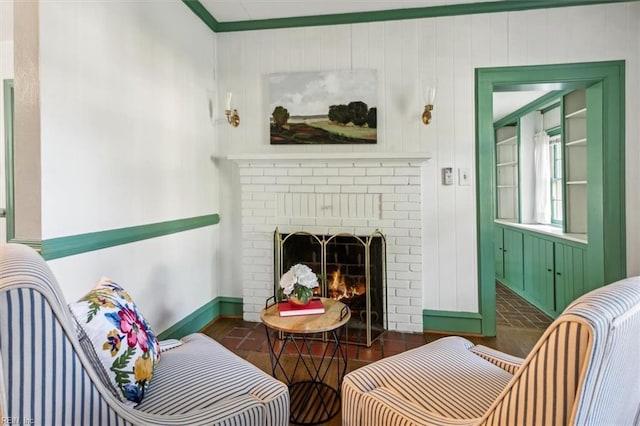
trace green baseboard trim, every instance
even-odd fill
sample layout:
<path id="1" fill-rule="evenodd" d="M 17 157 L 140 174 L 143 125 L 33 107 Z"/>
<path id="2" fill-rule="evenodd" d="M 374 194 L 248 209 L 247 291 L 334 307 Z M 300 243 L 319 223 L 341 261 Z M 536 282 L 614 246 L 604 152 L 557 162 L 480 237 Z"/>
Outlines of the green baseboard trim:
<path id="1" fill-rule="evenodd" d="M 175 324 L 162 332 L 156 337 L 160 340 L 173 339 L 179 339 L 189 334 L 199 332 L 208 324 L 212 321 L 220 317 L 242 316 L 243 310 L 243 302 L 242 298 L 226 297 L 217 297 L 204 305 Z"/>
<path id="2" fill-rule="evenodd" d="M 475 334 L 482 335 L 482 315 L 479 313 L 425 310 L 423 312 L 423 329 L 427 331 L 466 334 Z"/>
<path id="3" fill-rule="evenodd" d="M 134 242 L 217 224 L 220 220 L 218 214 L 206 215 L 150 224 L 102 231 L 43 240 L 41 253 L 45 260 L 50 260 Z"/>

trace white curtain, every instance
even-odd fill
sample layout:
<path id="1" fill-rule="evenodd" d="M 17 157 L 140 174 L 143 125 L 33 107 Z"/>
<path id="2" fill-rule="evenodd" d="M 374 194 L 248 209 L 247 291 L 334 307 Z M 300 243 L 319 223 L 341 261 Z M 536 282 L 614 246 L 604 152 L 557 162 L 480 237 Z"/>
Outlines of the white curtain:
<path id="1" fill-rule="evenodd" d="M 535 175 L 534 186 L 534 219 L 537 223 L 544 224 L 549 224 L 551 220 L 550 191 L 551 178 L 550 161 L 550 154 L 549 137 L 544 131 L 536 134 L 534 138 L 534 171 Z"/>

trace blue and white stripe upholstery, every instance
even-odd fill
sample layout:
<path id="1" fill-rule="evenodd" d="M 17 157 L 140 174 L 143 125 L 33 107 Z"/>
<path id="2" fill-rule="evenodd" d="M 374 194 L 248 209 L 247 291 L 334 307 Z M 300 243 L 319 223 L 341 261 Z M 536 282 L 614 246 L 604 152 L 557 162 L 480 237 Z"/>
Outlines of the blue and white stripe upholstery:
<path id="1" fill-rule="evenodd" d="M 80 346 L 69 311 L 55 279 L 43 259 L 29 247 L 10 244 L 0 246 L 0 410 L 3 416 L 39 425 L 287 425 L 289 417 L 289 397 L 287 387 L 224 348 L 208 337 L 196 334 L 186 337 L 182 346 L 163 353 L 149 390 L 142 404 L 134 409 L 127 406 L 115 397 L 103 383 Z"/>
<path id="2" fill-rule="evenodd" d="M 457 337 L 443 338 L 419 348 L 374 363 L 349 373 L 343 382 L 343 425 L 566 425 L 640 425 L 640 277 L 633 277 L 605 286 L 579 298 L 548 328 L 525 360 L 472 344 L 465 339 Z"/>

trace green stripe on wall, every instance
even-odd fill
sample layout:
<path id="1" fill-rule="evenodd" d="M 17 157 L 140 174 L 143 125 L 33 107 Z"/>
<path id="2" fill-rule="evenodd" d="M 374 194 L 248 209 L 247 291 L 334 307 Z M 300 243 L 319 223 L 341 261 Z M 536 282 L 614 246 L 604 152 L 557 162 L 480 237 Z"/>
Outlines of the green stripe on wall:
<path id="1" fill-rule="evenodd" d="M 243 303 L 242 298 L 224 297 L 217 297 L 181 320 L 161 333 L 156 337 L 160 340 L 173 339 L 179 339 L 189 334 L 199 332 L 208 324 L 212 321 L 220 317 L 242 316 L 243 312 Z"/>
<path id="2" fill-rule="evenodd" d="M 214 214 L 206 215 L 163 222 L 82 234 L 43 240 L 41 253 L 45 260 L 50 260 L 129 243 L 213 225 L 219 223 L 219 214 Z"/>
<path id="3" fill-rule="evenodd" d="M 530 10 L 535 9 L 591 5 L 596 4 L 624 2 L 628 0 L 510 0 L 414 8 L 325 15 L 256 20 L 221 22 L 217 21 L 198 0 L 182 0 L 210 29 L 216 32 L 224 32 L 257 30 L 315 26 L 349 24 L 398 20 L 489 13 Z"/>
<path id="4" fill-rule="evenodd" d="M 460 334 L 475 334 L 482 335 L 482 317 L 479 313 L 423 310 L 423 330 Z"/>

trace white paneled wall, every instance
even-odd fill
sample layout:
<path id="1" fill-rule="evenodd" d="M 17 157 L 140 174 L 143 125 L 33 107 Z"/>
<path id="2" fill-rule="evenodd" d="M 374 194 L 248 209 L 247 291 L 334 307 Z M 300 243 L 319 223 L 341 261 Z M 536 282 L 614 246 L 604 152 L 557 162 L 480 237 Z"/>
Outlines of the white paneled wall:
<path id="1" fill-rule="evenodd" d="M 639 113 L 640 37 L 640 2 L 613 4 L 347 25 L 256 31 L 218 34 L 217 83 L 220 91 L 233 90 L 242 119 L 242 125 L 236 130 L 227 125 L 217 126 L 221 155 L 258 153 L 362 151 L 397 152 L 429 152 L 432 158 L 425 167 L 422 186 L 423 254 L 423 309 L 478 312 L 476 200 L 475 185 L 459 186 L 457 180 L 457 169 L 466 167 L 475 173 L 475 135 L 474 70 L 479 67 L 490 67 L 611 60 L 626 60 L 627 108 L 626 112 L 627 234 L 628 269 L 630 274 L 640 274 L 640 220 L 636 213 L 640 208 L 640 197 L 635 183 L 640 181 L 640 131 L 637 117 Z M 267 90 L 263 76 L 273 72 L 345 69 L 372 68 L 378 72 L 378 141 L 377 145 L 270 146 L 268 138 Z M 437 92 L 432 124 L 425 126 L 419 120 L 423 105 L 419 89 L 423 80 L 436 84 Z M 228 199 L 226 217 L 238 217 L 237 202 L 232 202 L 239 188 L 236 169 L 230 165 L 223 169 L 230 174 L 224 181 L 229 183 L 222 191 Z M 457 184 L 443 187 L 440 183 L 441 167 L 454 167 Z M 229 283 L 226 294 L 241 296 L 241 290 Z M 239 241 L 230 247 L 233 257 L 242 255 Z M 228 229 L 238 228 L 238 223 L 226 223 Z M 242 271 L 234 271 L 229 275 L 239 277 Z"/>

